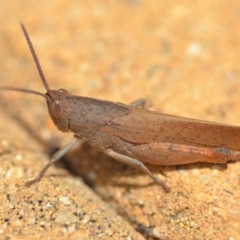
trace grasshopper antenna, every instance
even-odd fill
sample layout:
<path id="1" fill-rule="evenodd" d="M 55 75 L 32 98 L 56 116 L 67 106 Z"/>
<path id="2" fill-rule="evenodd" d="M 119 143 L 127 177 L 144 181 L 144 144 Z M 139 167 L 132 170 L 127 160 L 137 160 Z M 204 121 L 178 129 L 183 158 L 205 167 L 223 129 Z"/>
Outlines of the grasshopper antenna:
<path id="1" fill-rule="evenodd" d="M 46 90 L 49 91 L 50 89 L 45 78 L 40 64 L 35 51 L 32 44 L 26 29 L 22 22 L 20 22 L 22 30 L 23 30 L 24 35 L 26 39 L 31 52 L 35 63 L 40 76 L 42 80 L 42 82 Z M 17 91 L 22 92 L 29 93 L 42 96 L 47 100 L 49 100 L 49 97 L 46 95 L 36 91 L 32 90 L 25 89 L 13 87 L 0 87 L 0 90 L 4 90 Z"/>
<path id="2" fill-rule="evenodd" d="M 40 64 L 35 51 L 33 47 L 32 43 L 25 27 L 23 23 L 21 22 L 20 22 L 22 30 L 23 30 L 24 35 L 26 39 L 31 52 L 33 58 L 35 63 L 40 76 L 44 86 L 47 91 L 51 89 L 49 87 L 48 85 L 44 75 Z"/>

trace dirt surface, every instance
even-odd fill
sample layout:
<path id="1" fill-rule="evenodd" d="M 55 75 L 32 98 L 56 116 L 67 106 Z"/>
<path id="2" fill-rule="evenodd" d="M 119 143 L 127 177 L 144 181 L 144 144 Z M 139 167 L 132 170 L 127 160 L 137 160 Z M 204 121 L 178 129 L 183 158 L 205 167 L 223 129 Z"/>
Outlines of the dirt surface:
<path id="1" fill-rule="evenodd" d="M 52 89 L 64 88 L 73 94 L 127 103 L 143 97 L 148 99 L 153 110 L 181 116 L 240 125 L 239 97 L 240 89 L 240 14 L 240 2 L 236 0 L 224 1 L 160 1 L 156 0 L 80 1 L 27 1 L 2 1 L 0 11 L 0 86 L 15 86 L 45 92 L 37 72 L 19 24 L 20 19 L 25 25 L 31 38 L 49 84 Z M 147 165 L 158 177 L 163 172 L 171 189 L 170 193 L 166 193 L 145 174 L 115 161 L 85 145 L 81 148 L 75 148 L 64 158 L 63 165 L 71 171 L 55 166 L 51 168 L 41 182 L 27 189 L 23 184 L 35 176 L 47 162 L 53 151 L 71 141 L 72 135 L 60 133 L 54 126 L 49 118 L 45 102 L 41 97 L 12 92 L 0 92 L 0 181 L 0 239 L 7 239 L 138 239 L 240 239 L 240 162 L 233 162 L 226 165 L 206 164 L 166 167 Z"/>

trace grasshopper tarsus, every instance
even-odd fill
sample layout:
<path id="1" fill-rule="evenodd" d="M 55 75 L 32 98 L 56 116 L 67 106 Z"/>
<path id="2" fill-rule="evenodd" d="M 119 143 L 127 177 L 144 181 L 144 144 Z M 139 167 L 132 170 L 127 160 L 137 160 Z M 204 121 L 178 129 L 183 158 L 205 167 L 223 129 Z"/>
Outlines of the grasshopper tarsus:
<path id="1" fill-rule="evenodd" d="M 27 187 L 29 187 L 39 181 L 40 181 L 41 177 L 40 179 L 36 179 L 35 177 L 35 179 L 27 181 L 24 185 Z"/>

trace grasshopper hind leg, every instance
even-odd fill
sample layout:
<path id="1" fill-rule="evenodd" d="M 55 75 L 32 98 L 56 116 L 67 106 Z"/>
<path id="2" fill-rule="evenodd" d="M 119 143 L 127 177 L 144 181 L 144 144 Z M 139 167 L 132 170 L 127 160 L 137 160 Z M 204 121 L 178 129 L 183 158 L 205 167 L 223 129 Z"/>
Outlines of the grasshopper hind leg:
<path id="1" fill-rule="evenodd" d="M 169 192 L 170 190 L 169 186 L 162 180 L 155 176 L 142 162 L 136 159 L 124 155 L 118 154 L 120 153 L 115 152 L 111 149 L 107 149 L 109 150 L 106 150 L 106 154 L 111 157 L 119 161 L 129 165 L 133 167 L 141 170 L 147 174 L 158 184 L 161 185 L 166 192 Z"/>

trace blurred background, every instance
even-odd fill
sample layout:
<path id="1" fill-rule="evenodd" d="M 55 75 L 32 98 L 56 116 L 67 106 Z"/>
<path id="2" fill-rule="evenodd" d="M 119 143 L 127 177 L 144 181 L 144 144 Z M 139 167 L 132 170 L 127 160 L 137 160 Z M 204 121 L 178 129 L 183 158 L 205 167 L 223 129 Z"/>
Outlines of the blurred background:
<path id="1" fill-rule="evenodd" d="M 188 0 L 174 1 L 147 0 L 107 0 L 103 1 L 85 0 L 23 1 L 1 1 L 0 16 L 0 86 L 12 86 L 45 92 L 20 26 L 20 21 L 24 22 L 37 54 L 50 88 L 54 89 L 65 88 L 72 94 L 109 100 L 128 104 L 140 98 L 148 98 L 152 110 L 188 117 L 240 125 L 239 101 L 240 97 L 240 1 L 233 0 L 192 1 Z M 13 118 L 21 121 L 40 139 L 46 141 L 55 140 L 55 145 L 64 146 L 73 136 L 60 133 L 53 125 L 48 115 L 45 101 L 41 97 L 12 92 L 0 92 L 0 105 L 2 112 L 10 114 Z M 117 198 L 114 191 L 110 193 L 110 187 L 117 187 L 113 183 L 108 188 L 104 185 L 97 190 L 103 198 L 111 198 L 125 215 L 127 219 L 141 226 L 155 225 L 148 222 L 146 211 L 139 220 L 138 209 L 121 202 L 130 191 L 124 186 L 124 198 Z M 186 212 L 205 233 L 209 223 L 204 220 L 200 221 L 199 216 L 207 209 L 205 203 L 209 199 L 199 196 L 199 203 L 190 195 L 184 199 L 187 206 L 192 206 L 193 211 Z M 156 188 L 153 192 L 152 188 L 145 199 L 156 197 L 158 204 L 161 198 L 167 202 L 164 207 L 171 210 L 175 204 L 176 195 L 172 196 L 164 193 L 158 198 L 160 191 Z M 231 230 L 223 225 L 219 216 L 219 224 L 214 224 L 214 220 L 209 221 L 214 233 L 219 235 L 214 239 L 220 239 L 226 229 Z M 13 132 L 3 123 L 0 128 L 0 137 L 10 139 Z M 187 184 L 186 188 L 200 193 L 204 191 L 204 187 L 200 190 L 183 176 Z M 147 189 L 132 189 L 140 195 L 133 195 L 133 199 L 140 199 Z M 21 142 L 17 137 L 12 137 L 14 142 L 26 150 L 26 142 Z M 194 239 L 207 239 L 205 235 L 194 235 L 197 231 L 193 230 Z M 169 224 L 163 213 L 156 221 L 161 222 L 161 217 Z M 159 204 L 159 208 L 164 212 L 163 204 Z M 174 170 L 170 176 L 178 176 Z M 178 230 L 172 236 L 180 236 Z M 211 176 L 213 172 L 207 167 Z M 156 206 L 155 202 L 148 207 Z M 185 205 L 179 203 L 183 209 Z M 166 232 L 164 226 L 161 231 Z M 156 195 L 150 195 L 155 191 Z"/>
<path id="2" fill-rule="evenodd" d="M 231 123 L 239 123 L 240 114 L 236 104 L 239 94 L 239 42 L 240 2 L 234 0 L 230 1 L 216 0 L 203 3 L 199 1 L 161 1 L 151 0 L 147 1 L 135 0 L 101 1 L 86 0 L 82 1 L 65 1 L 37 2 L 27 0 L 23 2 L 15 1 L 5 1 L 1 3 L 0 16 L 1 21 L 0 32 L 0 86 L 15 86 L 44 91 L 19 24 L 19 20 L 24 23 L 31 38 L 46 77 L 52 89 L 67 88 L 72 94 L 101 98 L 128 103 L 142 97 L 149 99 L 156 110 L 160 110 L 168 113 Z M 39 106 L 39 103 L 32 103 L 32 98 L 17 94 L 18 110 L 24 104 Z M 39 118 L 46 114 L 45 110 L 39 114 Z"/>

